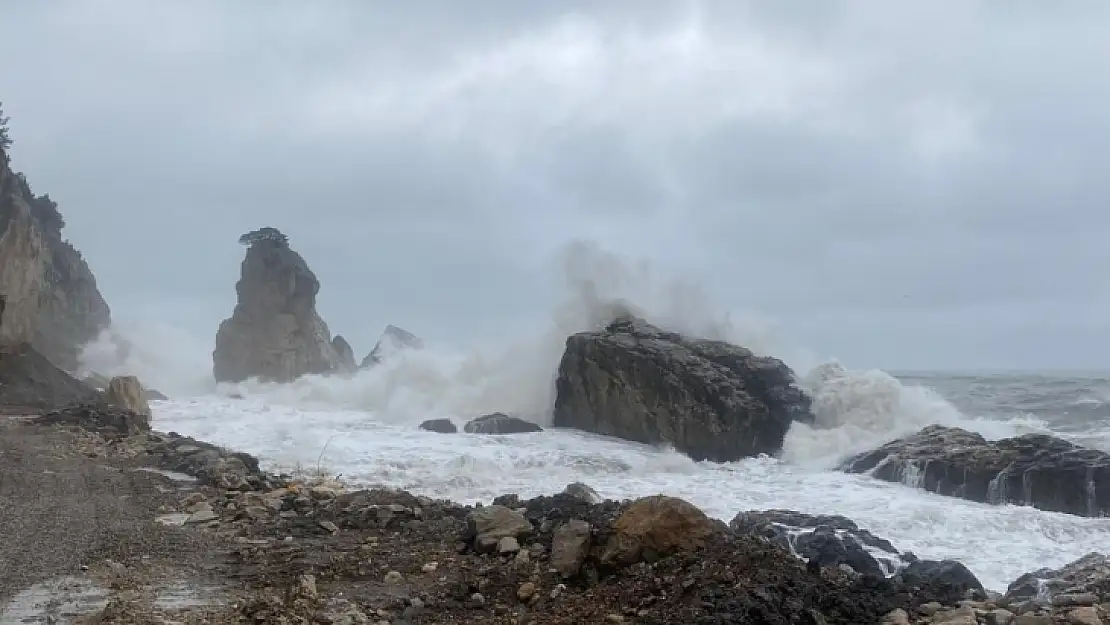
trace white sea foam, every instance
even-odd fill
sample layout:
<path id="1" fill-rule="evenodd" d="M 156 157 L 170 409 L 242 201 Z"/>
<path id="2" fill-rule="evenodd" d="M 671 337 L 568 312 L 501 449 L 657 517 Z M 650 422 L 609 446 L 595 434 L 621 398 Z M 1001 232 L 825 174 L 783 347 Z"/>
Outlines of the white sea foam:
<path id="1" fill-rule="evenodd" d="M 526 496 L 556 492 L 572 481 L 583 481 L 613 499 L 663 493 L 684 497 L 723 520 L 745 509 L 789 508 L 808 513 L 840 513 L 919 556 L 963 560 L 989 587 L 999 590 L 1020 574 L 1046 565 L 1060 565 L 1110 542 L 1110 520 L 1081 518 L 1020 507 L 983 505 L 828 470 L 846 456 L 934 423 L 963 426 L 993 438 L 1049 428 L 1030 417 L 1006 421 L 966 417 L 930 389 L 904 385 L 881 370 L 856 371 L 834 362 L 824 363 L 787 342 L 759 317 L 717 314 L 705 294 L 682 280 L 660 280 L 651 268 L 578 243 L 561 257 L 567 296 L 553 316 L 549 331 L 531 340 L 460 353 L 443 344 L 393 352 L 383 364 L 348 377 L 307 376 L 285 386 L 252 381 L 216 388 L 210 381 L 209 343 L 189 344 L 178 335 L 165 342 L 154 329 L 115 329 L 85 349 L 83 366 L 106 374 L 131 373 L 178 398 L 155 404 L 155 425 L 257 454 L 272 468 L 323 467 L 361 484 L 384 484 L 465 502 L 485 501 L 510 491 Z M 489 411 L 511 412 L 544 424 L 550 421 L 555 371 L 568 333 L 599 327 L 618 310 L 636 311 L 662 327 L 694 335 L 725 339 L 780 358 L 805 375 L 801 381 L 814 398 L 815 426 L 795 425 L 788 434 L 781 459 L 758 458 L 730 464 L 696 463 L 675 452 L 562 430 L 505 437 L 433 434 L 415 428 L 424 419 L 447 417 L 459 422 Z"/>
<path id="2" fill-rule="evenodd" d="M 444 435 L 417 430 L 411 423 L 389 423 L 360 410 L 307 410 L 259 396 L 241 400 L 210 397 L 156 403 L 154 427 L 215 441 L 262 456 L 274 468 L 321 467 L 358 483 L 387 485 L 464 502 L 488 501 L 497 495 L 513 492 L 526 496 L 555 493 L 571 482 L 583 481 L 608 498 L 626 498 L 661 493 L 683 497 L 726 522 L 740 510 L 786 508 L 812 513 L 839 513 L 921 557 L 958 559 L 968 565 L 990 589 L 1001 590 L 1018 575 L 1041 566 L 1063 564 L 1110 542 L 1110 519 L 1089 519 L 1014 506 L 993 506 L 939 496 L 862 476 L 847 475 L 767 458 L 724 464 L 696 463 L 672 451 L 563 430 L 505 437 L 460 434 Z"/>

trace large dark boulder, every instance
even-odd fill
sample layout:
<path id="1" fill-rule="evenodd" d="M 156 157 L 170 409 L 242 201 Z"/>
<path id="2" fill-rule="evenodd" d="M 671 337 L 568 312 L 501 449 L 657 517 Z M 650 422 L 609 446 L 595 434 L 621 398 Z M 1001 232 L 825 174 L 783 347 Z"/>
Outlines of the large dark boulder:
<path id="1" fill-rule="evenodd" d="M 887 443 L 875 450 L 859 454 L 842 463 L 841 469 L 850 473 L 868 473 L 885 481 L 900 482 L 936 493 L 985 503 L 1026 505 L 1045 510 L 1094 517 L 1110 515 L 1110 453 L 1082 447 L 1059 438 L 1041 434 L 1029 434 L 992 442 L 975 433 L 957 428 L 932 425 L 913 435 Z"/>
<path id="2" fill-rule="evenodd" d="M 911 554 L 901 554 L 890 542 L 862 529 L 851 519 L 838 515 L 812 515 L 789 510 L 741 511 L 730 523 L 730 528 L 739 533 L 759 535 L 770 540 L 820 568 L 836 568 L 846 564 L 859 574 L 882 576 L 889 575 L 917 559 Z"/>
<path id="3" fill-rule="evenodd" d="M 949 560 L 940 561 L 920 560 L 912 552 L 899 552 L 892 543 L 861 528 L 849 518 L 838 515 L 812 515 L 789 510 L 743 511 L 731 521 L 730 528 L 738 534 L 760 536 L 805 560 L 809 569 L 814 571 L 850 568 L 855 574 L 874 577 L 887 577 L 904 588 L 928 588 L 930 593 L 948 597 L 953 602 L 970 595 L 983 596 L 986 592 L 980 581 L 960 562 Z"/>
<path id="4" fill-rule="evenodd" d="M 485 415 L 472 420 L 464 425 L 464 432 L 475 434 L 514 434 L 521 433 L 542 432 L 543 428 L 536 424 L 517 417 L 510 416 L 499 412 Z"/>
<path id="5" fill-rule="evenodd" d="M 622 317 L 601 331 L 577 333 L 567 339 L 557 378 L 553 424 L 649 444 L 668 443 L 695 459 L 723 462 L 780 451 L 785 434 L 794 420 L 813 422 L 809 399 L 795 383 L 794 372 L 778 359 L 754 355 L 750 350 L 721 341 L 691 338 L 659 329 L 638 318 Z"/>
<path id="6" fill-rule="evenodd" d="M 420 429 L 432 432 L 444 434 L 449 434 L 456 433 L 458 430 L 454 423 L 449 419 L 443 418 L 424 420 L 419 426 Z"/>

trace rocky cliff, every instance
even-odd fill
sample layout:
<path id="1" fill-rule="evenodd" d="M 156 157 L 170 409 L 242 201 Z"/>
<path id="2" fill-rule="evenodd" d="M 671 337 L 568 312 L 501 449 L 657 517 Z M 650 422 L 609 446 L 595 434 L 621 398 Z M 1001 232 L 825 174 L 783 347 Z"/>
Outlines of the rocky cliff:
<path id="1" fill-rule="evenodd" d="M 98 290 L 94 276 L 79 252 L 61 234 L 65 224 L 54 202 L 47 195 L 35 196 L 25 178 L 12 170 L 7 153 L 0 147 L 0 299 L 4 300 L 3 313 L 0 317 L 0 344 L 30 343 L 36 350 L 64 369 L 75 370 L 79 349 L 110 324 L 110 309 Z"/>
<path id="2" fill-rule="evenodd" d="M 213 372 L 217 381 L 237 382 L 253 377 L 276 382 L 287 382 L 306 374 L 330 373 L 347 370 L 348 356 L 337 351 L 327 325 L 316 311 L 316 299 L 320 286 L 318 279 L 301 256 L 289 247 L 284 235 L 272 236 L 246 236 L 240 241 L 250 245 L 241 266 L 241 276 L 236 285 L 237 302 L 232 316 L 221 323 L 217 332 Z M 262 229 L 254 234 L 276 230 Z"/>
<path id="3" fill-rule="evenodd" d="M 637 318 L 621 318 L 599 332 L 584 332 L 569 336 L 558 372 L 553 424 L 649 444 L 668 443 L 697 460 L 725 462 L 780 450 L 787 431 L 794 420 L 813 421 L 809 398 L 796 386 L 793 372 L 778 359 L 757 356 L 745 348 L 718 341 L 690 338 L 662 330 Z"/>

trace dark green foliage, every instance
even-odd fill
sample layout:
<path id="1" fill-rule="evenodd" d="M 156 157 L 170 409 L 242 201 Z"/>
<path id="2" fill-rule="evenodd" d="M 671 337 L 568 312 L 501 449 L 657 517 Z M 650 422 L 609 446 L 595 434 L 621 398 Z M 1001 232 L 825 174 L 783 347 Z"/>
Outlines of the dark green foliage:
<path id="1" fill-rule="evenodd" d="M 11 146 L 13 142 L 9 134 L 8 122 L 10 121 L 10 118 L 4 115 L 2 102 L 0 102 L 0 150 L 6 151 Z"/>
<path id="2" fill-rule="evenodd" d="M 245 245 L 250 246 L 262 241 L 269 241 L 284 245 L 288 245 L 288 237 L 277 229 L 272 227 L 264 227 L 257 230 L 243 234 L 239 239 L 239 243 Z"/>
<path id="3" fill-rule="evenodd" d="M 57 203 L 50 199 L 48 194 L 43 195 L 35 198 L 30 202 L 32 213 L 46 231 L 59 234 L 65 226 L 65 222 L 57 207 Z"/>

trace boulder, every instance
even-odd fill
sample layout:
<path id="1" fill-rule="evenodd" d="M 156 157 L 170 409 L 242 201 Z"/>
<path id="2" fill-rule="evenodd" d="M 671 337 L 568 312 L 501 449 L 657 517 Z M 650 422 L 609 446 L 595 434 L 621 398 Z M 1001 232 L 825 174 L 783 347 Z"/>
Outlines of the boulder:
<path id="1" fill-rule="evenodd" d="M 845 461 L 840 468 L 848 473 L 868 473 L 882 480 L 902 483 L 940 494 L 994 504 L 1020 504 L 1044 510 L 1094 517 L 1110 515 L 1110 454 L 1098 450 L 1081 447 L 1065 440 L 1042 434 L 1029 434 L 992 442 L 975 433 L 958 428 L 932 425 L 913 435 L 890 442 L 872 451 L 861 453 Z"/>
<path id="2" fill-rule="evenodd" d="M 894 574 L 894 578 L 903 588 L 920 588 L 945 589 L 946 594 L 954 599 L 974 597 L 980 599 L 986 599 L 986 591 L 975 575 L 962 563 L 952 560 L 935 561 L 929 560 L 916 560 Z"/>
<path id="3" fill-rule="evenodd" d="M 577 575 L 589 554 L 591 545 L 591 527 L 589 523 L 578 519 L 571 519 L 557 527 L 553 533 L 550 560 L 550 564 L 561 576 L 568 578 Z"/>
<path id="4" fill-rule="evenodd" d="M 365 368 L 378 364 L 395 354 L 405 350 L 416 349 L 422 349 L 424 344 L 421 338 L 397 326 L 391 324 L 386 326 L 382 334 L 370 352 L 361 362 L 360 367 Z"/>
<path id="5" fill-rule="evenodd" d="M 497 435 L 538 432 L 542 432 L 544 428 L 528 421 L 501 413 L 491 413 L 472 420 L 464 425 L 464 432 L 475 434 L 492 434 Z"/>
<path id="6" fill-rule="evenodd" d="M 336 334 L 332 340 L 332 346 L 338 358 L 340 370 L 349 372 L 354 371 L 358 368 L 353 349 L 347 340 L 341 335 Z"/>
<path id="7" fill-rule="evenodd" d="M 283 236 L 243 238 L 250 244 L 241 267 L 241 276 L 236 285 L 237 302 L 232 316 L 220 323 L 213 355 L 213 374 L 218 382 L 238 382 L 252 377 L 275 382 L 287 382 L 307 374 L 324 374 L 343 370 L 343 359 L 333 344 L 329 328 L 316 311 L 316 297 L 321 285 L 303 258 L 289 247 Z"/>
<path id="8" fill-rule="evenodd" d="M 146 398 L 142 385 L 135 376 L 118 376 L 111 379 L 104 393 L 104 400 L 108 403 L 141 415 L 151 416 L 151 410 Z"/>
<path id="9" fill-rule="evenodd" d="M 614 522 L 611 534 L 601 554 L 601 562 L 613 565 L 629 565 L 644 561 L 652 561 L 675 553 L 692 551 L 704 547 L 710 537 L 724 532 L 726 528 L 718 521 L 711 519 L 697 507 L 681 499 L 659 495 L 642 498 L 632 503 Z"/>
<path id="10" fill-rule="evenodd" d="M 433 419 L 422 422 L 419 427 L 420 429 L 443 434 L 447 434 L 456 433 L 458 430 L 454 423 L 450 419 L 444 418 L 437 419 Z"/>
<path id="11" fill-rule="evenodd" d="M 794 420 L 813 422 L 809 399 L 796 384 L 794 373 L 780 360 L 755 355 L 749 350 L 721 341 L 691 338 L 659 329 L 638 318 L 622 317 L 598 332 L 585 332 L 569 336 L 557 374 L 554 426 L 567 427 L 649 444 L 668 443 L 694 459 L 725 462 L 762 454 L 773 454 L 780 451 L 785 434 Z"/>
<path id="12" fill-rule="evenodd" d="M 886 576 L 916 560 L 911 554 L 901 554 L 890 542 L 862 529 L 852 519 L 837 515 L 811 515 L 789 510 L 744 511 L 736 515 L 729 525 L 734 532 L 761 536 L 787 549 L 809 563 L 822 568 L 836 568 L 846 564 L 859 574 Z"/>
<path id="13" fill-rule="evenodd" d="M 520 513 L 507 507 L 498 504 L 479 508 L 470 513 L 466 519 L 467 526 L 464 536 L 465 541 L 472 544 L 474 549 L 480 552 L 492 552 L 503 538 L 509 537 L 517 539 L 527 536 L 533 532 L 533 525 Z"/>
<path id="14" fill-rule="evenodd" d="M 1051 601 L 1059 594 L 1093 594 L 1102 598 L 1103 602 L 1110 602 L 1110 558 L 1105 554 L 1092 552 L 1059 568 L 1043 568 L 1023 575 L 1009 585 L 1004 597 L 1011 602 L 1031 600 Z"/>

